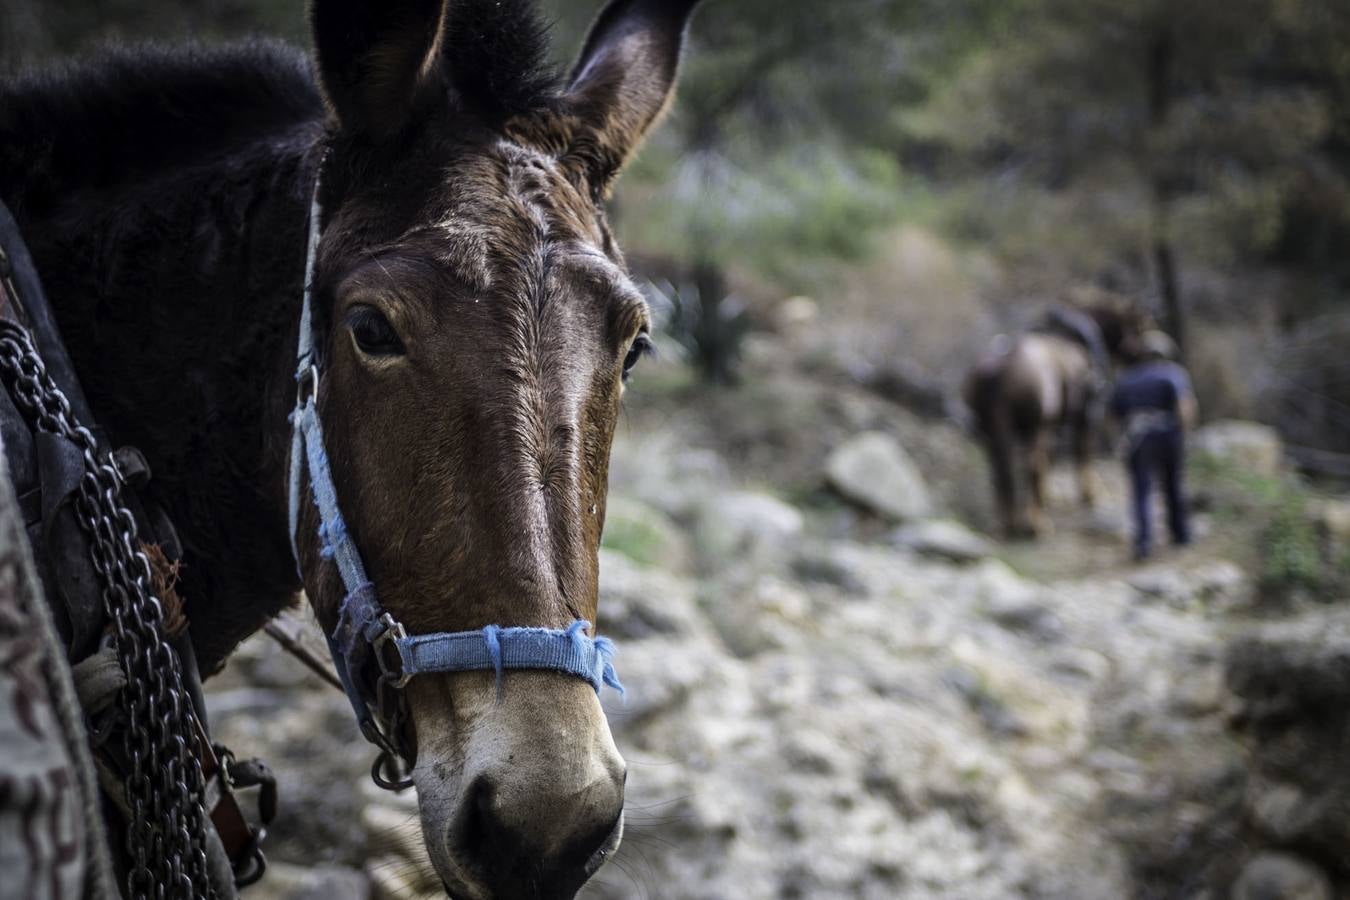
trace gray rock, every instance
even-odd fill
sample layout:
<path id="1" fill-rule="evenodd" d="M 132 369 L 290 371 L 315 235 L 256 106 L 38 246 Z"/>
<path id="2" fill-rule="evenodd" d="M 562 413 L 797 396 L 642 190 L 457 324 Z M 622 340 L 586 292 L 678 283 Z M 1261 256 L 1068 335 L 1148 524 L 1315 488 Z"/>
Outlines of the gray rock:
<path id="1" fill-rule="evenodd" d="M 1317 522 L 1333 549 L 1340 551 L 1350 550 L 1350 498 L 1337 498 L 1323 501 L 1318 511 Z"/>
<path id="2" fill-rule="evenodd" d="M 1254 594 L 1253 582 L 1242 569 L 1231 562 L 1217 560 L 1195 567 L 1190 574 L 1190 580 L 1198 597 L 1210 604 L 1226 610 L 1237 609 L 1250 603 Z"/>
<path id="3" fill-rule="evenodd" d="M 804 521 L 801 513 L 790 505 L 769 495 L 751 491 L 732 491 L 711 496 L 700 507 L 695 524 L 695 542 L 704 568 L 710 571 L 720 571 L 733 562 L 757 563 L 782 559 L 803 531 Z"/>
<path id="4" fill-rule="evenodd" d="M 918 553 L 959 563 L 972 562 L 992 555 L 994 551 L 992 544 L 959 523 L 948 520 L 931 520 L 901 526 L 891 534 L 891 543 Z"/>
<path id="5" fill-rule="evenodd" d="M 854 569 L 826 551 L 819 548 L 810 548 L 802 553 L 793 561 L 792 569 L 797 578 L 805 582 L 823 584 L 839 588 L 845 596 L 865 594 L 867 588 L 866 583 Z"/>
<path id="6" fill-rule="evenodd" d="M 371 884 L 366 875 L 353 868 L 331 865 L 305 867 L 279 861 L 273 861 L 268 864 L 265 877 L 243 895 L 252 900 L 367 900 L 371 895 Z"/>
<path id="7" fill-rule="evenodd" d="M 632 434 L 621 428 L 616 438 L 610 471 L 610 494 L 633 498 L 654 507 L 682 523 L 686 523 L 709 494 L 727 489 L 732 479 L 726 462 L 714 451 L 690 446 L 682 436 L 668 432 Z"/>
<path id="8" fill-rule="evenodd" d="M 991 619 L 1004 627 L 1014 631 L 1022 632 L 1039 641 L 1052 642 L 1062 639 L 1064 632 L 1064 625 L 1058 616 L 1043 604 L 1032 602 L 1020 602 L 1014 601 L 1005 603 L 991 603 L 988 607 L 988 614 Z"/>
<path id="9" fill-rule="evenodd" d="M 1273 852 L 1265 852 L 1256 856 L 1245 865 L 1233 888 L 1231 900 L 1333 900 L 1334 891 L 1327 874 L 1314 864 L 1293 855 Z"/>
<path id="10" fill-rule="evenodd" d="M 1195 432 L 1191 442 L 1193 449 L 1234 465 L 1248 472 L 1266 475 L 1276 474 L 1281 469 L 1283 452 L 1281 439 L 1275 429 L 1259 423 L 1239 420 L 1221 420 L 1206 425 Z"/>
<path id="11" fill-rule="evenodd" d="M 602 546 L 626 556 L 640 565 L 658 568 L 673 572 L 681 572 L 687 569 L 690 557 L 688 541 L 683 533 L 669 516 L 652 506 L 626 497 L 611 495 L 607 503 Z"/>
<path id="12" fill-rule="evenodd" d="M 763 573 L 744 585 L 732 584 L 719 590 L 718 596 L 706 604 L 706 612 L 725 645 L 738 656 L 747 657 L 768 650 L 784 649 L 797 646 L 802 642 L 802 629 L 812 620 L 810 599 L 803 590 L 792 582 Z"/>
<path id="13" fill-rule="evenodd" d="M 603 633 L 621 642 L 652 637 L 696 634 L 703 623 L 695 607 L 691 582 L 660 571 L 642 567 L 627 557 L 602 547 L 600 553 L 600 595 L 598 625 Z"/>
<path id="14" fill-rule="evenodd" d="M 932 505 L 926 484 L 920 472 L 908 455 L 895 439 L 881 432 L 867 432 L 855 436 L 833 451 L 826 462 L 826 478 L 831 487 L 847 499 L 889 519 L 901 521 L 926 517 L 931 513 Z"/>
<path id="15" fill-rule="evenodd" d="M 1193 596 L 1193 588 L 1182 574 L 1176 570 L 1168 567 L 1153 567 L 1135 572 L 1127 579 L 1127 583 L 1138 592 L 1148 597 L 1159 599 L 1174 604 L 1183 604 Z"/>
<path id="16" fill-rule="evenodd" d="M 1246 811 L 1257 831 L 1275 844 L 1315 849 L 1330 854 L 1342 854 L 1350 842 L 1350 777 L 1341 754 L 1331 749 L 1350 745 L 1350 637 L 1320 620 L 1312 620 L 1304 633 L 1287 634 L 1274 630 L 1235 642 L 1226 652 L 1225 673 L 1228 688 L 1236 699 L 1234 726 L 1247 749 Z"/>

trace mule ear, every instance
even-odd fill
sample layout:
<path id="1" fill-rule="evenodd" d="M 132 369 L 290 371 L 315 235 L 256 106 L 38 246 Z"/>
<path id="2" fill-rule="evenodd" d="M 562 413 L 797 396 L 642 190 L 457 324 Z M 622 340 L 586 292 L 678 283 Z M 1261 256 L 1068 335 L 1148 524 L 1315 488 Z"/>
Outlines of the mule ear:
<path id="1" fill-rule="evenodd" d="M 429 87 L 424 75 L 441 16 L 445 0 L 312 0 L 310 15 L 321 90 L 341 130 L 382 138 L 392 135 L 407 124 Z"/>
<path id="2" fill-rule="evenodd" d="M 572 75 L 565 100 L 580 120 L 587 148 L 592 186 L 598 192 L 602 192 L 663 111 L 672 95 L 686 25 L 698 0 L 611 0 L 592 26 Z"/>

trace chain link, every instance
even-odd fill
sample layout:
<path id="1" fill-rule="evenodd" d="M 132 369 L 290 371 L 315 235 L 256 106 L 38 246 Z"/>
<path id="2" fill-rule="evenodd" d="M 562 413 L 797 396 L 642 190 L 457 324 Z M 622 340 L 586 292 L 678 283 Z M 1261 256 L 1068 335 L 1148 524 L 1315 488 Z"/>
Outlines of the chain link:
<path id="1" fill-rule="evenodd" d="M 162 608 L 151 590 L 151 567 L 138 545 L 134 518 L 121 499 L 125 485 L 121 472 L 109 455 L 101 452 L 91 432 L 74 420 L 68 401 L 46 371 L 27 331 L 13 322 L 0 319 L 0 373 L 20 408 L 38 429 L 60 435 L 83 451 L 84 473 L 74 502 L 77 518 L 90 539 L 92 564 L 101 582 L 104 609 L 112 625 L 119 661 L 128 681 L 119 698 L 126 721 L 121 741 L 130 767 L 124 786 L 126 803 L 131 813 L 126 836 L 128 897 L 158 900 L 194 900 L 216 896 L 209 879 L 205 847 L 205 792 L 201 764 L 189 745 L 197 733 L 195 715 L 184 688 L 179 660 L 164 638 Z"/>

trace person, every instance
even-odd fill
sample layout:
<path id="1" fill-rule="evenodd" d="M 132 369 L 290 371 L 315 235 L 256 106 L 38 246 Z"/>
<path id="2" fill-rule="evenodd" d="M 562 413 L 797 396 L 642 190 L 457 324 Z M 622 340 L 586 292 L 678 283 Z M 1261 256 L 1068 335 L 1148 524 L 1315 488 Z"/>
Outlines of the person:
<path id="1" fill-rule="evenodd" d="M 1195 421 L 1197 407 L 1188 372 L 1176 361 L 1177 347 L 1170 337 L 1159 331 L 1149 331 L 1140 336 L 1132 363 L 1118 377 L 1111 399 L 1110 412 L 1123 423 L 1127 468 L 1131 479 L 1134 523 L 1134 555 L 1136 560 L 1146 559 L 1152 551 L 1152 536 L 1150 498 L 1154 475 L 1160 476 L 1166 500 L 1170 533 L 1175 544 L 1182 547 L 1191 541 L 1189 515 L 1183 488 L 1184 462 L 1184 433 Z"/>

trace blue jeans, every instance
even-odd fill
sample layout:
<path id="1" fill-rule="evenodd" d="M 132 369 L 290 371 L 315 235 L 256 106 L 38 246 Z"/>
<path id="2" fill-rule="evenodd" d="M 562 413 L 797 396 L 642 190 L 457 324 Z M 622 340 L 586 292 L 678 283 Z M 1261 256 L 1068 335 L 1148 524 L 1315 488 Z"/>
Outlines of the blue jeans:
<path id="1" fill-rule="evenodd" d="M 1170 531 L 1174 542 L 1181 546 L 1190 542 L 1189 517 L 1183 490 L 1184 446 L 1182 431 L 1177 426 L 1148 432 L 1138 438 L 1129 453 L 1128 463 L 1132 484 L 1134 522 L 1134 548 L 1137 556 L 1147 556 L 1152 547 L 1150 497 L 1155 474 L 1161 477 L 1167 505 Z"/>

